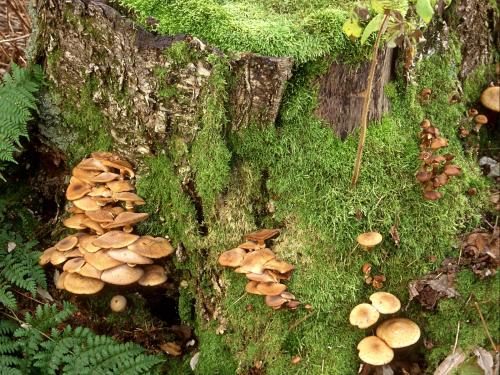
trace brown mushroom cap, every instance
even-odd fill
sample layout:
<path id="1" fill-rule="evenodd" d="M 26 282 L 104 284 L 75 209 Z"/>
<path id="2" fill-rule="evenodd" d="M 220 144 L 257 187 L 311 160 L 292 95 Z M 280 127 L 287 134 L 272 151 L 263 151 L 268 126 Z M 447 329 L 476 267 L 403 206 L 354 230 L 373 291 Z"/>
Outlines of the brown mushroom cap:
<path id="1" fill-rule="evenodd" d="M 245 291 L 248 293 L 252 294 L 263 295 L 263 293 L 258 290 L 257 289 L 257 285 L 260 283 L 256 281 L 250 281 L 246 284 L 245 289 Z"/>
<path id="2" fill-rule="evenodd" d="M 123 263 L 107 255 L 107 251 L 103 249 L 93 253 L 92 252 L 82 251 L 86 262 L 90 264 L 98 270 L 103 271 L 123 264 Z"/>
<path id="3" fill-rule="evenodd" d="M 102 209 L 97 209 L 99 210 L 90 211 L 86 211 L 85 214 L 88 218 L 98 223 L 112 223 L 115 219 L 113 214 L 110 211 Z"/>
<path id="4" fill-rule="evenodd" d="M 392 349 L 383 341 L 379 338 L 375 336 L 368 336 L 361 340 L 358 345 L 357 348 L 359 352 L 359 358 L 364 362 L 371 365 L 378 366 L 384 365 L 390 363 L 394 357 L 394 353 Z"/>
<path id="5" fill-rule="evenodd" d="M 78 243 L 79 247 L 88 252 L 95 252 L 101 249 L 102 248 L 94 245 L 93 246 L 93 241 L 97 239 L 99 235 L 87 235 L 80 238 Z"/>
<path id="6" fill-rule="evenodd" d="M 442 193 L 439 192 L 434 190 L 430 190 L 432 191 L 425 191 L 423 195 L 426 200 L 429 200 L 434 201 L 439 199 L 442 198 Z"/>
<path id="7" fill-rule="evenodd" d="M 107 255 L 114 259 L 118 260 L 124 263 L 135 264 L 152 264 L 153 260 L 138 254 L 133 251 L 126 248 L 121 248 L 119 249 L 111 249 L 107 251 Z"/>
<path id="8" fill-rule="evenodd" d="M 362 234 L 361 234 L 357 237 L 357 241 L 360 246 L 367 250 L 371 250 L 374 247 L 380 243 L 381 243 L 383 238 L 381 234 L 377 232 L 367 232 Z"/>
<path id="9" fill-rule="evenodd" d="M 104 231 L 102 227 L 96 222 L 87 217 L 88 218 L 83 219 L 81 224 L 95 232 L 98 235 L 100 235 L 104 234 Z"/>
<path id="10" fill-rule="evenodd" d="M 86 228 L 82 223 L 83 220 L 88 217 L 85 214 L 81 213 L 77 213 L 64 220 L 63 221 L 63 225 L 68 228 L 75 229 L 84 229 Z"/>
<path id="11" fill-rule="evenodd" d="M 128 246 L 129 249 L 137 253 L 146 257 L 155 259 L 167 256 L 174 252 L 173 248 L 166 238 L 159 237 L 155 238 L 150 236 L 143 236 Z"/>
<path id="12" fill-rule="evenodd" d="M 137 240 L 139 236 L 121 231 L 115 231 L 111 231 L 104 234 L 99 237 L 93 241 L 93 245 L 98 247 L 105 248 L 120 248 L 125 247 L 131 244 Z"/>
<path id="13" fill-rule="evenodd" d="M 248 241 L 237 246 L 240 248 L 246 250 L 256 250 L 265 247 L 264 245 L 260 245 L 256 243 L 251 241 Z"/>
<path id="14" fill-rule="evenodd" d="M 120 177 L 118 174 L 110 172 L 102 172 L 95 176 L 90 178 L 89 180 L 94 183 L 105 183 L 110 182 L 114 180 L 116 180 Z"/>
<path id="15" fill-rule="evenodd" d="M 138 284 L 144 286 L 154 286 L 159 285 L 163 283 L 167 280 L 167 276 L 163 267 L 158 265 L 149 265 L 144 267 L 144 275 L 138 280 Z"/>
<path id="16" fill-rule="evenodd" d="M 414 322 L 405 318 L 394 318 L 385 321 L 378 326 L 376 330 L 376 335 L 387 343 L 392 348 L 400 348 L 409 346 L 417 342 L 420 337 L 420 327 Z"/>
<path id="17" fill-rule="evenodd" d="M 43 266 L 44 265 L 48 264 L 51 260 L 51 257 L 54 252 L 58 250 L 54 247 L 50 247 L 43 252 L 39 259 L 39 265 Z"/>
<path id="18" fill-rule="evenodd" d="M 295 267 L 291 264 L 287 263 L 287 262 L 275 259 L 271 259 L 264 264 L 264 268 L 269 270 L 273 270 L 278 272 L 281 273 L 287 273 L 294 269 Z"/>
<path id="19" fill-rule="evenodd" d="M 122 312 L 126 309 L 127 305 L 127 301 L 125 297 L 121 295 L 116 295 L 111 298 L 110 303 L 110 307 L 113 312 Z"/>
<path id="20" fill-rule="evenodd" d="M 430 147 L 432 150 L 436 150 L 440 148 L 442 148 L 448 146 L 448 142 L 447 139 L 440 137 L 432 140 Z"/>
<path id="21" fill-rule="evenodd" d="M 481 95 L 480 100 L 484 107 L 496 112 L 500 112 L 500 86 L 491 86 L 484 90 L 482 94 Z"/>
<path id="22" fill-rule="evenodd" d="M 264 265 L 271 259 L 275 258 L 275 254 L 269 249 L 265 248 L 264 249 L 260 249 L 246 254 L 241 264 L 241 271 L 256 273 L 263 273 L 264 269 Z"/>
<path id="23" fill-rule="evenodd" d="M 55 285 L 57 289 L 64 289 L 64 281 L 65 277 L 70 273 L 67 272 L 63 272 L 58 275 L 60 276 L 55 277 Z M 54 276 L 56 276 L 55 274 Z"/>
<path id="24" fill-rule="evenodd" d="M 256 288 L 261 294 L 266 295 L 278 295 L 285 291 L 287 287 L 286 285 L 278 283 L 272 282 L 261 282 L 257 284 Z"/>
<path id="25" fill-rule="evenodd" d="M 96 159 L 92 158 L 85 158 L 75 167 L 85 170 L 95 171 L 104 172 L 109 170 L 102 162 Z"/>
<path id="26" fill-rule="evenodd" d="M 419 171 L 416 175 L 416 179 L 420 182 L 425 182 L 429 181 L 432 177 L 432 173 L 427 171 Z"/>
<path id="27" fill-rule="evenodd" d="M 279 235 L 280 231 L 276 229 L 262 229 L 245 235 L 245 239 L 249 241 L 253 241 L 258 243 L 259 244 L 264 244 L 265 240 L 275 237 Z"/>
<path id="28" fill-rule="evenodd" d="M 61 251 L 67 251 L 75 247 L 78 242 L 78 238 L 75 236 L 68 236 L 61 240 L 53 246 L 58 250 Z"/>
<path id="29" fill-rule="evenodd" d="M 104 228 L 108 229 L 132 225 L 144 220 L 148 218 L 149 214 L 145 213 L 123 212 L 116 216 L 116 218 L 110 223 L 103 226 Z"/>
<path id="30" fill-rule="evenodd" d="M 474 117 L 474 119 L 475 123 L 481 125 L 487 124 L 488 122 L 488 118 L 484 115 L 480 114 Z"/>
<path id="31" fill-rule="evenodd" d="M 455 165 L 453 165 L 449 164 L 444 167 L 444 173 L 449 176 L 457 176 L 461 174 L 461 168 Z"/>
<path id="32" fill-rule="evenodd" d="M 99 279 L 100 279 L 101 275 L 103 271 L 99 270 L 93 266 L 89 263 L 85 263 L 80 269 L 80 270 L 76 272 L 83 276 Z"/>
<path id="33" fill-rule="evenodd" d="M 273 272 L 269 271 L 263 271 L 265 272 L 261 274 L 253 273 L 246 273 L 246 275 L 247 279 L 259 282 L 275 282 L 275 283 L 279 281 L 277 277 Z"/>
<path id="34" fill-rule="evenodd" d="M 120 180 L 116 181 L 112 181 L 105 184 L 111 191 L 115 193 L 122 192 L 133 191 L 134 189 L 133 185 L 128 181 L 126 180 Z"/>
<path id="35" fill-rule="evenodd" d="M 270 296 L 272 295 L 266 295 L 265 299 L 265 303 L 267 306 L 275 308 L 280 307 L 285 303 L 288 301 L 288 300 L 284 298 L 280 295 L 276 295 Z"/>
<path id="36" fill-rule="evenodd" d="M 86 196 L 84 197 L 73 201 L 73 203 L 76 207 L 81 209 L 85 211 L 94 211 L 100 209 L 100 207 L 97 202 L 97 201 L 90 197 Z"/>
<path id="37" fill-rule="evenodd" d="M 93 278 L 85 277 L 77 273 L 68 273 L 64 279 L 64 289 L 72 293 L 77 294 L 94 294 L 102 290 L 105 285 L 103 281 Z"/>
<path id="38" fill-rule="evenodd" d="M 130 192 L 116 192 L 118 193 L 113 193 L 112 198 L 117 201 L 131 202 L 135 204 L 136 205 L 141 205 L 145 204 L 145 202 L 141 197 L 134 193 Z"/>
<path id="39" fill-rule="evenodd" d="M 243 249 L 239 248 L 235 248 L 224 252 L 219 256 L 218 263 L 223 266 L 232 267 L 238 267 L 242 264 L 245 254 L 246 256 L 246 251 Z"/>
<path id="40" fill-rule="evenodd" d="M 101 280 L 107 283 L 117 285 L 128 285 L 138 281 L 142 277 L 144 273 L 143 269 L 139 267 L 131 267 L 126 264 L 122 264 L 122 265 L 102 271 L 104 272 L 101 275 Z"/>
<path id="41" fill-rule="evenodd" d="M 396 312 L 400 310 L 401 306 L 400 300 L 397 297 L 390 293 L 384 292 L 374 292 L 369 298 L 376 310 L 383 314 L 391 314 Z"/>
<path id="42" fill-rule="evenodd" d="M 350 324 L 362 329 L 368 328 L 378 321 L 380 315 L 378 311 L 371 305 L 366 303 L 362 303 L 354 307 L 351 312 L 349 318 Z"/>
<path id="43" fill-rule="evenodd" d="M 71 201 L 74 200 L 79 199 L 86 195 L 91 190 L 91 186 L 88 184 L 75 177 L 71 177 L 69 186 L 68 187 L 66 193 L 66 198 Z"/>
<path id="44" fill-rule="evenodd" d="M 75 257 L 77 258 L 68 259 L 70 260 L 66 261 L 63 267 L 63 271 L 70 273 L 78 272 L 82 267 L 85 263 L 85 260 L 81 257 Z"/>
<path id="45" fill-rule="evenodd" d="M 93 197 L 100 197 L 109 198 L 112 196 L 112 192 L 107 186 L 103 185 L 99 185 L 94 187 L 93 187 L 89 193 L 86 195 Z"/>
<path id="46" fill-rule="evenodd" d="M 79 248 L 75 248 L 68 251 L 61 253 L 67 258 L 83 257 L 83 253 L 81 252 Z"/>
<path id="47" fill-rule="evenodd" d="M 112 153 L 108 152 L 94 152 L 90 155 L 94 158 L 100 161 L 105 165 L 112 168 L 119 169 L 121 174 L 124 175 L 126 171 L 132 179 L 134 176 L 132 165 L 118 156 Z"/>

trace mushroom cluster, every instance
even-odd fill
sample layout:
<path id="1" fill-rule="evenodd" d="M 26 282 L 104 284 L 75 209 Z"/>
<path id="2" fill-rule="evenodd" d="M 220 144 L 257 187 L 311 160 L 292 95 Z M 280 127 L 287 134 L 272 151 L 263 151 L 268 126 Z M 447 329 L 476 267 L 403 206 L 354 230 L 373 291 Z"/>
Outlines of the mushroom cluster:
<path id="1" fill-rule="evenodd" d="M 132 233 L 133 225 L 146 219 L 149 214 L 134 212 L 134 207 L 146 203 L 134 191 L 133 179 L 135 175 L 131 165 L 114 154 L 106 152 L 93 152 L 90 158 L 83 159 L 72 171 L 72 176 L 65 196 L 71 203 L 67 210 L 71 215 L 63 221 L 64 226 L 73 229 L 78 229 L 77 233 L 68 236 L 44 251 L 39 260 L 40 265 L 50 264 L 62 267 L 63 271 L 56 280 L 56 287 L 77 294 L 94 294 L 103 289 L 105 283 L 117 285 L 128 285 L 136 282 L 143 286 L 154 286 L 165 282 L 167 278 L 164 267 L 153 264 L 154 260 L 173 254 L 173 248 L 165 238 L 146 236 L 141 237 Z"/>
<path id="2" fill-rule="evenodd" d="M 448 146 L 448 140 L 440 136 L 439 129 L 431 124 L 430 120 L 426 119 L 420 124 L 421 129 L 420 136 L 421 141 L 420 146 L 421 151 L 419 157 L 422 163 L 416 174 L 416 179 L 422 184 L 423 190 L 423 197 L 428 200 L 439 200 L 443 195 L 437 189 L 447 184 L 451 177 L 461 175 L 461 168 L 451 163 L 455 156 L 451 154 L 438 155 L 436 152 L 441 149 Z"/>
<path id="3" fill-rule="evenodd" d="M 377 327 L 375 336 L 370 336 L 366 337 L 360 341 L 357 347 L 360 359 L 367 364 L 378 366 L 390 363 L 394 357 L 394 349 L 406 347 L 414 344 L 420 339 L 420 329 L 417 324 L 410 320 L 405 318 L 391 318 L 383 322 Z M 349 320 L 351 324 L 359 328 L 364 329 L 372 326 L 379 320 L 380 314 L 394 314 L 400 310 L 401 304 L 398 298 L 390 293 L 384 292 L 375 292 L 369 298 L 372 304 L 364 303 L 360 304 L 353 308 L 350 314 Z"/>
<path id="4" fill-rule="evenodd" d="M 299 306 L 300 302 L 296 300 L 294 295 L 286 291 L 287 286 L 281 283 L 282 280 L 289 280 L 294 266 L 281 260 L 276 259 L 276 255 L 267 247 L 265 241 L 275 237 L 279 234 L 279 231 L 274 229 L 264 229 L 249 234 L 244 237 L 246 241 L 235 248 L 224 252 L 220 256 L 218 260 L 220 265 L 235 268 L 235 272 L 245 274 L 248 280 L 249 280 L 244 290 L 248 293 L 260 295 L 264 295 L 266 305 L 274 309 L 279 309 L 286 305 L 289 308 L 293 310 Z"/>

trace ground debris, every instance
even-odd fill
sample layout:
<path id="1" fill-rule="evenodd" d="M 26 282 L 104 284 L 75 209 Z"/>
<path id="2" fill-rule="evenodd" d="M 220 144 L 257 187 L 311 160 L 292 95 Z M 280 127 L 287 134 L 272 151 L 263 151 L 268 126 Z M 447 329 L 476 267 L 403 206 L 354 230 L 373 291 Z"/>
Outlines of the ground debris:
<path id="1" fill-rule="evenodd" d="M 440 364 L 433 373 L 433 375 L 448 375 L 456 373 L 457 369 L 461 373 L 483 373 L 486 375 L 493 375 L 498 373 L 498 369 L 500 356 L 499 353 L 490 352 L 480 347 L 476 347 L 468 354 L 459 349 L 448 355 Z"/>
<path id="2" fill-rule="evenodd" d="M 398 360 L 390 363 L 390 364 L 382 366 L 375 366 L 367 364 L 362 364 L 358 372 L 358 375 L 418 375 L 422 375 L 423 373 L 418 363 L 408 361 Z"/>
<path id="3" fill-rule="evenodd" d="M 442 264 L 442 267 L 430 273 L 419 279 L 410 282 L 409 287 L 409 291 L 410 301 L 415 298 L 425 308 L 429 310 L 435 309 L 439 300 L 443 298 L 453 298 L 459 295 L 454 286 L 456 273 L 465 268 L 471 269 L 475 274 L 481 278 L 495 275 L 500 264 L 500 253 L 499 249 L 500 241 L 498 234 L 499 230 L 496 226 L 493 233 L 484 231 L 476 231 L 466 235 L 463 241 L 461 253 L 459 258 L 445 258 Z"/>

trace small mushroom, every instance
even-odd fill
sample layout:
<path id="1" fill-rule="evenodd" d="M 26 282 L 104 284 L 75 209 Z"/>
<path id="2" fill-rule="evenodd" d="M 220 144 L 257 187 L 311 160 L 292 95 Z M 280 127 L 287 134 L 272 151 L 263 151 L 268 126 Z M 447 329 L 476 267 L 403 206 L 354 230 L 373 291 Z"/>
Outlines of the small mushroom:
<path id="1" fill-rule="evenodd" d="M 144 275 L 138 280 L 138 284 L 144 286 L 154 286 L 159 285 L 163 283 L 167 280 L 167 276 L 163 267 L 159 265 L 148 265 L 144 267 Z"/>
<path id="2" fill-rule="evenodd" d="M 122 192 L 133 191 L 134 189 L 133 185 L 128 181 L 126 180 L 120 180 L 116 181 L 112 181 L 105 184 L 111 191 L 115 193 Z"/>
<path id="3" fill-rule="evenodd" d="M 371 365 L 375 366 L 379 366 L 384 365 L 389 363 L 393 360 L 394 356 L 394 352 L 384 341 L 379 338 L 375 336 L 368 336 L 361 340 L 358 345 L 357 348 L 359 352 L 359 358 L 364 362 Z"/>
<path id="4" fill-rule="evenodd" d="M 279 308 L 288 301 L 288 300 L 284 298 L 280 295 L 279 294 L 277 295 L 266 295 L 265 300 L 265 304 L 270 307 L 275 308 Z"/>
<path id="5" fill-rule="evenodd" d="M 82 223 L 83 220 L 88 217 L 85 214 L 81 213 L 77 213 L 77 214 L 71 216 L 63 221 L 63 225 L 68 228 L 81 230 L 87 228 Z"/>
<path id="6" fill-rule="evenodd" d="M 93 278 L 100 279 L 101 276 L 103 271 L 96 268 L 89 263 L 86 263 L 76 272 L 83 276 Z"/>
<path id="7" fill-rule="evenodd" d="M 111 298 L 110 303 L 110 307 L 113 312 L 124 312 L 127 306 L 127 299 L 122 295 L 116 295 Z"/>
<path id="8" fill-rule="evenodd" d="M 484 125 L 488 123 L 488 118 L 484 115 L 480 114 L 476 116 L 475 116 L 474 120 L 476 124 L 475 129 L 476 132 L 479 132 L 480 128 Z"/>
<path id="9" fill-rule="evenodd" d="M 429 200 L 434 201 L 439 199 L 442 198 L 442 193 L 439 192 L 434 190 L 430 190 L 432 191 L 425 191 L 423 195 L 426 200 Z"/>
<path id="10" fill-rule="evenodd" d="M 433 139 L 430 145 L 430 147 L 432 150 L 436 150 L 440 148 L 446 147 L 448 146 L 448 142 L 447 139 L 440 137 Z"/>
<path id="11" fill-rule="evenodd" d="M 431 172 L 425 171 L 419 171 L 416 175 L 416 179 L 420 182 L 426 182 L 432 179 L 433 174 Z"/>
<path id="12" fill-rule="evenodd" d="M 48 264 L 50 262 L 52 254 L 58 250 L 54 247 L 50 247 L 43 252 L 39 259 L 39 265 L 43 266 L 44 265 Z"/>
<path id="13" fill-rule="evenodd" d="M 153 260 L 147 257 L 138 254 L 127 248 L 122 248 L 118 249 L 111 249 L 107 251 L 107 255 L 112 258 L 124 263 L 135 264 L 152 264 Z"/>
<path id="14" fill-rule="evenodd" d="M 88 235 L 84 236 L 79 239 L 78 246 L 88 252 L 95 252 L 101 249 L 102 248 L 94 245 L 93 246 L 93 241 L 97 239 L 99 237 L 96 235 Z"/>
<path id="15" fill-rule="evenodd" d="M 484 107 L 496 112 L 500 112 L 500 86 L 491 86 L 486 89 L 485 89 L 481 95 L 480 100 Z"/>
<path id="16" fill-rule="evenodd" d="M 246 273 L 246 275 L 247 279 L 259 282 L 277 282 L 279 281 L 275 274 L 273 272 L 269 271 L 263 271 L 265 272 L 261 274 L 255 273 L 250 273 L 252 272 Z"/>
<path id="17" fill-rule="evenodd" d="M 291 271 L 295 268 L 293 265 L 283 261 L 275 259 L 271 259 L 264 264 L 264 268 L 269 270 L 273 270 L 283 274 L 283 273 L 287 273 Z"/>
<path id="18" fill-rule="evenodd" d="M 417 324 L 410 320 L 405 318 L 394 318 L 385 321 L 378 326 L 376 330 L 376 335 L 386 343 L 390 348 L 400 348 L 409 346 L 417 342 L 420 337 L 420 329 Z"/>
<path id="19" fill-rule="evenodd" d="M 95 246 L 103 248 L 120 248 L 125 247 L 131 244 L 137 240 L 139 236 L 115 230 L 108 232 L 94 240 L 92 243 Z"/>
<path id="20" fill-rule="evenodd" d="M 367 251 L 371 251 L 375 246 L 381 243 L 383 238 L 381 234 L 377 232 L 367 232 L 362 234 L 357 237 L 357 241 L 360 246 Z"/>
<path id="21" fill-rule="evenodd" d="M 113 221 L 108 224 L 102 226 L 106 229 L 129 226 L 135 224 L 148 218 L 149 214 L 145 213 L 123 212 L 118 215 Z"/>
<path id="22" fill-rule="evenodd" d="M 174 252 L 173 248 L 167 239 L 160 237 L 143 236 L 139 238 L 135 241 L 126 247 L 140 255 L 147 257 L 155 259 L 167 256 Z"/>
<path id="23" fill-rule="evenodd" d="M 378 310 L 373 306 L 367 303 L 363 303 L 354 307 L 351 312 L 349 318 L 350 324 L 362 329 L 368 328 L 377 322 L 380 315 Z"/>
<path id="24" fill-rule="evenodd" d="M 79 179 L 75 177 L 71 177 L 69 186 L 68 187 L 66 193 L 66 198 L 71 201 L 82 198 L 83 197 L 91 190 L 91 186 L 85 183 Z"/>
<path id="25" fill-rule="evenodd" d="M 250 233 L 246 235 L 245 234 L 245 239 L 249 241 L 253 241 L 258 243 L 260 245 L 265 245 L 265 240 L 273 238 L 279 235 L 279 230 L 275 229 L 263 229 L 258 231 Z"/>
<path id="26" fill-rule="evenodd" d="M 270 282 L 261 282 L 256 285 L 256 289 L 262 294 L 265 295 L 278 295 L 285 291 L 287 287 L 286 285 L 278 283 Z"/>
<path id="27" fill-rule="evenodd" d="M 264 248 L 265 249 L 260 249 L 246 254 L 241 264 L 239 272 L 263 273 L 264 269 L 264 264 L 275 257 L 275 255 L 270 249 Z"/>
<path id="28" fill-rule="evenodd" d="M 96 252 L 89 252 L 82 250 L 85 261 L 94 267 L 99 270 L 102 271 L 124 264 L 116 259 L 110 257 L 105 249 L 101 249 Z"/>
<path id="29" fill-rule="evenodd" d="M 444 173 L 448 176 L 457 176 L 461 174 L 461 170 L 459 166 L 449 164 L 444 167 Z"/>
<path id="30" fill-rule="evenodd" d="M 102 209 L 97 209 L 99 210 L 90 211 L 86 211 L 85 214 L 88 218 L 98 223 L 112 223 L 115 219 L 112 213 L 109 211 Z"/>
<path id="31" fill-rule="evenodd" d="M 75 236 L 69 236 L 65 238 L 64 238 L 54 245 L 55 248 L 60 251 L 67 251 L 75 247 L 78 242 L 78 238 Z"/>
<path id="32" fill-rule="evenodd" d="M 86 262 L 85 261 L 82 257 L 77 257 L 66 261 L 66 262 L 63 267 L 63 271 L 70 273 L 78 272 Z"/>
<path id="33" fill-rule="evenodd" d="M 374 292 L 369 298 L 372 303 L 373 307 L 380 313 L 385 314 L 392 314 L 400 310 L 401 306 L 400 300 L 395 296 L 393 294 L 385 292 Z"/>

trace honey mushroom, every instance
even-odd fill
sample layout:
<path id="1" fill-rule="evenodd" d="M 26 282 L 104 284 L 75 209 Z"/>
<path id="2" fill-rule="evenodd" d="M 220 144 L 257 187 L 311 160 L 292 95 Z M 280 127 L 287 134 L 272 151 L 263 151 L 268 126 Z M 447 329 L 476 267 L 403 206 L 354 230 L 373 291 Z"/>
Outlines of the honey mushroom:
<path id="1" fill-rule="evenodd" d="M 148 213 L 137 213 L 133 211 L 135 206 L 145 204 L 144 200 L 134 192 L 134 186 L 131 180 L 135 175 L 131 165 L 116 155 L 106 152 L 93 152 L 90 157 L 82 160 L 73 170 L 65 196 L 72 204 L 67 210 L 71 215 L 62 222 L 67 227 L 81 232 L 65 237 L 53 246 L 44 251 L 39 260 L 40 265 L 50 264 L 62 267 L 63 271 L 56 280 L 56 287 L 77 294 L 93 294 L 99 292 L 105 284 L 128 285 L 136 282 L 142 286 L 155 286 L 164 283 L 167 278 L 164 267 L 154 264 L 154 260 L 171 255 L 175 251 L 166 238 L 146 236 L 141 237 L 132 233 L 134 225 L 148 218 Z"/>

